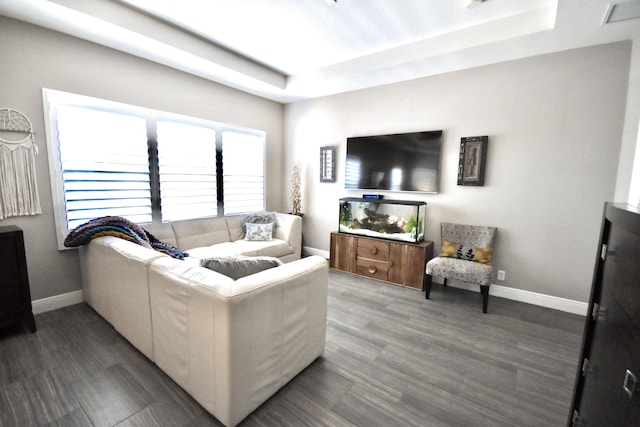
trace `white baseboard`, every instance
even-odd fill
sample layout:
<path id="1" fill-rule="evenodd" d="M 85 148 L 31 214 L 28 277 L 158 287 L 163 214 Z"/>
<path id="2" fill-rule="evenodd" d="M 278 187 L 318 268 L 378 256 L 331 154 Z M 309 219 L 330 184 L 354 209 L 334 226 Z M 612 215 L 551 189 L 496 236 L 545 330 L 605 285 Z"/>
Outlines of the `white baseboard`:
<path id="1" fill-rule="evenodd" d="M 490 295 L 558 310 L 574 314 L 586 316 L 588 308 L 588 303 L 547 295 L 519 289 L 492 284 L 489 289 Z M 476 292 L 480 292 L 480 287 L 477 285 L 467 284 L 463 282 L 457 282 L 449 281 L 448 286 L 469 290 Z M 304 247 L 304 252 L 311 255 L 319 255 L 329 260 L 330 255 L 329 251 L 326 251 L 308 247 Z"/>
<path id="2" fill-rule="evenodd" d="M 527 291 L 493 284 L 490 288 L 490 294 L 504 298 L 532 304 L 575 314 L 585 316 L 587 315 L 588 307 L 588 303 L 584 302 Z"/>
<path id="3" fill-rule="evenodd" d="M 588 308 L 588 303 L 547 295 L 519 289 L 492 284 L 489 289 L 489 295 L 531 304 L 544 307 L 558 310 L 574 314 L 586 316 Z M 480 287 L 477 285 L 455 281 L 448 281 L 447 286 L 468 290 L 476 292 L 480 292 Z"/>
<path id="4" fill-rule="evenodd" d="M 32 301 L 32 306 L 33 314 L 38 314 L 54 310 L 83 302 L 82 290 L 71 292 L 54 296 Z"/>
<path id="5" fill-rule="evenodd" d="M 589 303 L 542 294 L 529 291 L 492 284 L 490 287 L 490 295 L 558 310 L 571 313 L 586 316 Z M 38 300 L 32 301 L 33 313 L 37 314 L 61 308 L 67 306 L 83 302 L 82 291 L 79 290 L 63 294 Z M 304 254 L 317 255 L 329 260 L 330 255 L 329 251 L 322 250 L 304 246 Z M 448 286 L 479 292 L 479 286 L 460 282 L 449 281 Z"/>
<path id="6" fill-rule="evenodd" d="M 322 257 L 326 259 L 330 259 L 330 252 L 314 248 L 308 247 L 305 246 L 303 249 L 303 253 L 310 255 L 317 255 Z"/>
<path id="7" fill-rule="evenodd" d="M 32 308 L 33 314 L 38 314 L 62 308 L 68 306 L 80 303 L 84 301 L 81 290 L 80 290 L 32 301 Z M 311 255 L 318 255 L 328 259 L 330 255 L 329 251 L 324 251 L 308 247 L 304 247 L 304 253 Z"/>

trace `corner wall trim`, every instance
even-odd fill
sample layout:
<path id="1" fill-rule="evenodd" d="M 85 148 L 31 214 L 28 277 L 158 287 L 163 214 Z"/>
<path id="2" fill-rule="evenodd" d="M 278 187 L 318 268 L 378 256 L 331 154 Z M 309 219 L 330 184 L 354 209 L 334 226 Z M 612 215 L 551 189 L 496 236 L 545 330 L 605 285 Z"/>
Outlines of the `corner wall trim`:
<path id="1" fill-rule="evenodd" d="M 81 290 L 79 290 L 54 296 L 32 301 L 33 314 L 38 314 L 54 310 L 68 306 L 80 303 L 84 301 Z"/>
<path id="2" fill-rule="evenodd" d="M 586 316 L 588 308 L 588 303 L 547 295 L 524 290 L 499 285 L 491 284 L 489 291 L 490 295 L 503 298 L 531 304 L 579 315 Z M 480 291 L 479 286 L 457 281 L 449 281 L 448 286 L 459 288 L 476 292 Z M 322 250 L 308 247 L 304 247 L 304 252 L 310 255 L 319 255 L 329 260 L 330 256 L 329 251 Z"/>

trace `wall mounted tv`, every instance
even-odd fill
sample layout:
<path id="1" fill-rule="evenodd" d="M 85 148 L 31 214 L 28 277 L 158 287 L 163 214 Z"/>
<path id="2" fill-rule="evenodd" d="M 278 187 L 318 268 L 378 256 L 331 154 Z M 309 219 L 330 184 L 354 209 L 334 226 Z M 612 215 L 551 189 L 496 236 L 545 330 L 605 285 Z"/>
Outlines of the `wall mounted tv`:
<path id="1" fill-rule="evenodd" d="M 347 137 L 347 150 L 345 172 L 345 189 L 364 190 L 408 191 L 432 193 L 438 193 L 440 162 L 442 143 L 442 130 L 421 132 L 355 137 Z"/>

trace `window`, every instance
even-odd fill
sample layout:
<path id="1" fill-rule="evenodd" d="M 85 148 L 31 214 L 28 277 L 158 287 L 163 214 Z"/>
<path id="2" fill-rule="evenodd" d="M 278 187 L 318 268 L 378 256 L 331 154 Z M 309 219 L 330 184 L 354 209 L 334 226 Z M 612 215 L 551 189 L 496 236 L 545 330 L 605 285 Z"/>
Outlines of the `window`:
<path id="1" fill-rule="evenodd" d="M 43 96 L 57 237 L 59 249 L 64 249 L 63 242 L 69 231 L 90 219 L 110 215 L 122 216 L 138 223 L 161 222 L 264 210 L 264 184 L 265 132 L 254 130 L 76 95 L 43 89 Z"/>
<path id="2" fill-rule="evenodd" d="M 118 215 L 126 217 L 135 222 L 152 222 L 151 194 L 148 161 L 146 122 L 141 118 L 107 112 L 67 106 L 59 106 L 57 110 L 58 126 L 58 139 L 65 142 L 60 148 L 60 157 L 62 184 L 68 229 L 70 230 L 93 218 L 110 215 Z"/>
<path id="3" fill-rule="evenodd" d="M 161 198 L 161 217 L 163 221 L 169 221 L 210 216 L 217 214 L 216 160 L 216 133 L 213 129 L 181 123 L 162 121 L 157 121 L 157 134 L 159 183 Z"/>
<path id="4" fill-rule="evenodd" d="M 222 131 L 223 172 L 223 183 L 225 206 L 225 212 L 232 214 L 261 210 L 264 205 L 264 155 L 264 144 L 261 138 L 255 135 L 241 133 L 237 131 Z"/>

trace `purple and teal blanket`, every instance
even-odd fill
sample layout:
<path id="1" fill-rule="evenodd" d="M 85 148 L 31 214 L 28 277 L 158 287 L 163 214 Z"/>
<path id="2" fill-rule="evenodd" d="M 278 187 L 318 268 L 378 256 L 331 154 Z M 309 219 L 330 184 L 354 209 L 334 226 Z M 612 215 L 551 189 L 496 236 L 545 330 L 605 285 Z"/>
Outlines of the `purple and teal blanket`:
<path id="1" fill-rule="evenodd" d="M 172 257 L 179 259 L 183 259 L 189 254 L 179 250 L 173 246 L 167 243 L 163 243 L 143 228 L 127 219 L 119 216 L 107 216 L 88 221 L 71 231 L 64 241 L 64 246 L 69 247 L 75 247 L 89 243 L 94 238 L 105 236 L 113 236 L 127 240 L 140 245 L 144 247 L 168 254 Z"/>

